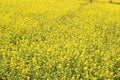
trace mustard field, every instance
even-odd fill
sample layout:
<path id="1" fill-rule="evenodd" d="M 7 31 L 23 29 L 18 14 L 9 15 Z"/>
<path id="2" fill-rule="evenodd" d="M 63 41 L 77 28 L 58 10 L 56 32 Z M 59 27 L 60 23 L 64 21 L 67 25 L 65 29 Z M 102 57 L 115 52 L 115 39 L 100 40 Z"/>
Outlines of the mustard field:
<path id="1" fill-rule="evenodd" d="M 93 2 L 89 2 L 89 0 L 0 0 L 0 80 L 120 80 L 120 5 L 118 4 L 109 3 L 109 0 L 94 0 Z M 120 0 L 113 0 L 113 2 L 120 2 Z"/>

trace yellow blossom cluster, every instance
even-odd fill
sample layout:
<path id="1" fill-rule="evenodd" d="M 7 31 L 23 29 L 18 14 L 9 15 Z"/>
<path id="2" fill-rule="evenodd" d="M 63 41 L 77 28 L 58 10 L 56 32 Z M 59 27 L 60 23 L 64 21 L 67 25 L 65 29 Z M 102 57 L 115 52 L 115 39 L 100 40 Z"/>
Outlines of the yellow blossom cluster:
<path id="1" fill-rule="evenodd" d="M 90 3 L 89 0 L 0 0 L 0 80 L 120 80 L 120 5 L 116 4 L 108 3 L 107 0 L 100 0 L 102 1 L 97 0 L 94 2 Z M 118 0 L 115 1 L 118 2 Z"/>

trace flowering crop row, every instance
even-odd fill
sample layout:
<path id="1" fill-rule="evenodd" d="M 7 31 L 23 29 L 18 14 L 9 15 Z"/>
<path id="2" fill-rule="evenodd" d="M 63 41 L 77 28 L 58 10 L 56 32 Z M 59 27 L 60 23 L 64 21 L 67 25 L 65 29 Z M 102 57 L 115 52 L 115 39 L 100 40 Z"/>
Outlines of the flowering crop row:
<path id="1" fill-rule="evenodd" d="M 33 0 L 27 1 L 29 0 L 23 1 L 11 0 L 9 1 L 0 1 L 0 80 L 120 80 L 120 6 L 118 5 L 98 2 L 90 3 L 86 0 L 87 1 L 73 0 L 39 0 L 31 1 Z"/>

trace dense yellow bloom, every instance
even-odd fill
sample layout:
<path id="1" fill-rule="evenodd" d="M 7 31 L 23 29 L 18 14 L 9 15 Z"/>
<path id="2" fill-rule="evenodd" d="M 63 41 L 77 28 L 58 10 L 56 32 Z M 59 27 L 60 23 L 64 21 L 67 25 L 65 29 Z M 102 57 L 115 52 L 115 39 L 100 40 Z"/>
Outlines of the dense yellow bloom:
<path id="1" fill-rule="evenodd" d="M 108 0 L 101 0 L 90 3 L 89 0 L 0 0 L 0 80 L 119 80 L 120 78 L 120 5 L 116 4 L 108 3 Z M 114 3 L 119 2 L 119 0 L 113 0 Z"/>

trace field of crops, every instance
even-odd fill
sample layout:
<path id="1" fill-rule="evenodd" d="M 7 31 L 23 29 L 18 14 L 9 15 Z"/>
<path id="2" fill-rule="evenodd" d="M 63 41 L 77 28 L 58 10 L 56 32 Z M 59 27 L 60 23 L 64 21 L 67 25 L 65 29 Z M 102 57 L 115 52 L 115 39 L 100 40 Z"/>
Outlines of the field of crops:
<path id="1" fill-rule="evenodd" d="M 120 4 L 115 4 L 109 3 L 108 4 L 109 0 L 97 0 L 91 3 L 87 0 L 0 0 L 0 80 L 120 80 Z M 112 0 L 115 2 L 119 2 L 119 0 Z"/>

